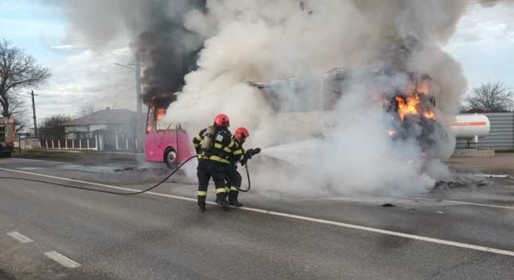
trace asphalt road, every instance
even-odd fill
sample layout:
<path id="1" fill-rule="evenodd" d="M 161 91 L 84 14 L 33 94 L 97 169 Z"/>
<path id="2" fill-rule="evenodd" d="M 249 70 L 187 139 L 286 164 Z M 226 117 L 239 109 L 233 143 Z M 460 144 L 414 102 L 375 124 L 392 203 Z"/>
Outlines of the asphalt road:
<path id="1" fill-rule="evenodd" d="M 132 197 L 119 196 L 30 182 L 0 179 L 0 279 L 373 279 L 514 279 L 514 187 L 504 185 L 499 192 L 487 190 L 496 197 L 474 195 L 466 201 L 465 191 L 443 194 L 422 196 L 418 198 L 385 196 L 305 198 L 263 194 L 258 192 L 242 196 L 248 208 L 223 211 L 211 205 L 206 213 L 198 214 L 195 202 L 195 186 L 177 183 L 166 184 L 151 193 Z M 149 185 L 161 171 L 114 172 L 100 168 L 77 167 L 54 162 L 14 159 L 2 159 L 0 163 L 0 176 L 36 179 L 85 187 L 116 190 L 106 185 L 139 189 Z M 395 204 L 390 208 L 380 207 L 385 202 Z M 90 182 L 65 181 L 66 177 Z"/>

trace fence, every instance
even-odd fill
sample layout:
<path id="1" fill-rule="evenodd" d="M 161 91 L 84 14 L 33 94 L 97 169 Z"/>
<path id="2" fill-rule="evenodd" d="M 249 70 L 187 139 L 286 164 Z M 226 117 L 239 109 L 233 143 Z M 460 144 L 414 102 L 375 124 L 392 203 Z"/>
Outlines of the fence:
<path id="1" fill-rule="evenodd" d="M 98 147 L 99 147 L 97 138 L 87 138 L 85 139 L 50 139 L 40 140 L 41 148 L 44 149 L 69 150 L 94 150 L 98 151 Z"/>
<path id="2" fill-rule="evenodd" d="M 106 151 L 123 151 L 121 152 L 133 151 L 137 148 L 137 144 L 134 139 L 124 138 L 118 138 L 112 139 L 101 137 L 94 137 L 96 138 L 67 139 L 42 139 L 38 141 L 38 146 L 37 148 L 53 150 L 83 150 Z"/>
<path id="3" fill-rule="evenodd" d="M 484 114 L 489 118 L 491 126 L 490 134 L 486 137 L 479 139 L 478 146 L 479 149 L 499 150 L 514 150 L 514 113 L 488 113 Z M 463 149 L 467 148 L 467 139 L 457 139 L 457 149 Z"/>

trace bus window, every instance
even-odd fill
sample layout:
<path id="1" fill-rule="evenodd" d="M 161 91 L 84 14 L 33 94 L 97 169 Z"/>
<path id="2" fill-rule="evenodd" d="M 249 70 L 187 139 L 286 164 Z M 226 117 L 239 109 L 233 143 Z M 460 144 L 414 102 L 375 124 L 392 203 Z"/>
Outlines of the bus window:
<path id="1" fill-rule="evenodd" d="M 149 103 L 148 109 L 147 120 L 147 124 L 146 133 L 148 133 L 152 131 L 155 125 L 154 112 L 154 108 L 153 101 Z"/>

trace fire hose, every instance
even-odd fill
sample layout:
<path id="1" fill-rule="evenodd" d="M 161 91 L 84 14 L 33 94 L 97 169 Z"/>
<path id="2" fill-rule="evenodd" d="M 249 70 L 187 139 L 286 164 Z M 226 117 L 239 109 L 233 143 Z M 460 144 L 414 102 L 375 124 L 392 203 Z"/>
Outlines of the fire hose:
<path id="1" fill-rule="evenodd" d="M 248 185 L 247 189 L 241 189 L 239 185 L 238 187 L 237 185 L 232 183 L 228 178 L 226 178 L 228 182 L 232 185 L 236 187 L 237 190 L 241 192 L 245 192 L 245 193 L 250 191 L 251 189 L 251 183 L 249 171 L 248 166 L 248 162 L 246 162 L 244 166 L 245 167 L 245 171 L 248 183 Z"/>
<path id="2" fill-rule="evenodd" d="M 157 183 L 148 188 L 139 191 L 131 192 L 120 192 L 98 189 L 77 186 L 46 181 L 42 180 L 16 177 L 0 176 L 0 179 L 8 180 L 12 180 L 33 182 L 70 188 L 89 191 L 111 194 L 115 195 L 130 196 L 142 194 L 150 191 L 156 188 L 161 185 L 178 172 L 184 165 L 198 156 L 194 155 L 187 159 L 175 168 L 172 172 Z M 249 174 L 248 165 L 246 162 L 245 167 L 248 183 L 248 189 L 242 189 L 238 186 L 235 187 L 242 192 L 248 192 L 251 188 L 250 176 Z M 227 179 L 231 185 L 235 185 Z"/>

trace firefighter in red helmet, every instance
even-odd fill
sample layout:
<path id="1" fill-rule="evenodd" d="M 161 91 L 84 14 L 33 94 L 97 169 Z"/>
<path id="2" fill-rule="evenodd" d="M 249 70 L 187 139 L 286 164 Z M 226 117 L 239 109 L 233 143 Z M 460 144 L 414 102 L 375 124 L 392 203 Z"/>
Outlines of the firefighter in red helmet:
<path id="1" fill-rule="evenodd" d="M 220 207 L 227 208 L 226 198 L 228 194 L 225 187 L 225 168 L 230 165 L 229 158 L 237 144 L 232 139 L 232 135 L 228 128 L 230 124 L 228 116 L 224 114 L 220 114 L 216 116 L 213 125 L 201 130 L 197 136 L 192 141 L 198 156 L 198 162 L 197 175 L 199 184 L 198 191 L 198 205 L 200 213 L 205 211 L 208 184 L 211 178 L 214 182 L 216 190 L 216 202 Z"/>
<path id="2" fill-rule="evenodd" d="M 262 150 L 259 148 L 251 149 L 244 151 L 243 145 L 246 140 L 249 136 L 249 133 L 247 129 L 243 127 L 239 127 L 236 131 L 232 139 L 236 144 L 234 150 L 229 159 L 230 165 L 226 166 L 225 172 L 225 176 L 227 183 L 227 189 L 229 192 L 228 198 L 229 202 L 229 206 L 236 207 L 241 207 L 244 205 L 239 202 L 238 198 L 239 194 L 238 188 L 240 188 L 242 182 L 242 178 L 240 174 L 237 170 L 237 163 L 240 162 L 243 166 L 254 155 L 258 154 Z"/>

